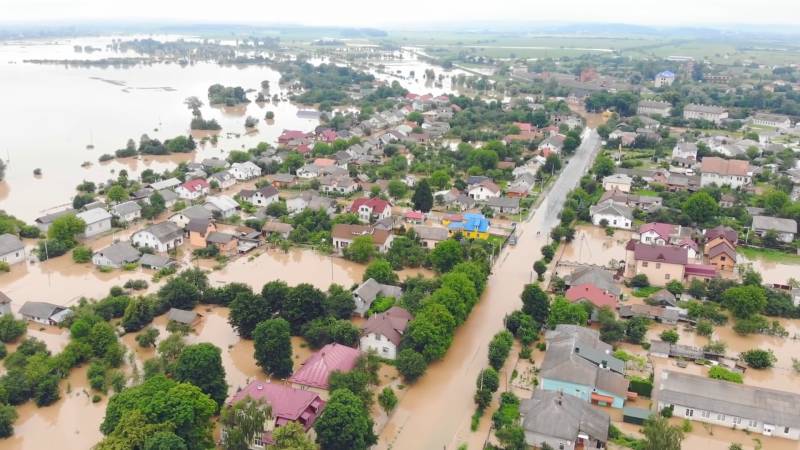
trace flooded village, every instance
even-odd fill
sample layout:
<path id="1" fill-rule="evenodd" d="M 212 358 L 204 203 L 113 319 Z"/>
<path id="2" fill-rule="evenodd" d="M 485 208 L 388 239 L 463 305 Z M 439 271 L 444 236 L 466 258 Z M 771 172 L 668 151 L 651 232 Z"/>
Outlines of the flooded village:
<path id="1" fill-rule="evenodd" d="M 601 51 L 579 59 L 474 56 L 475 46 L 456 54 L 390 37 L 312 38 L 299 37 L 142 34 L 0 39 L 0 86 L 12 86 L 0 115 L 0 352 L 0 450 L 42 449 L 57 442 L 65 449 L 403 449 L 434 448 L 457 449 L 800 449 L 800 259 L 797 242 L 800 130 L 796 115 L 719 100 L 719 90 L 744 84 L 779 95 L 792 83 L 777 71 L 744 72 L 737 66 L 661 57 L 644 71 L 632 57 L 613 62 Z M 705 70 L 705 83 L 692 78 L 697 65 Z"/>

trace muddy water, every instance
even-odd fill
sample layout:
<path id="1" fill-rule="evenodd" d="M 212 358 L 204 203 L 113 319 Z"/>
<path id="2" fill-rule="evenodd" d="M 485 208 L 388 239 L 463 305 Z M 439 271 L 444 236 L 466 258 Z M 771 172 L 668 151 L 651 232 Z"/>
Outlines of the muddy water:
<path id="1" fill-rule="evenodd" d="M 576 235 L 572 242 L 564 246 L 560 261 L 566 262 L 607 266 L 612 261 L 624 261 L 626 256 L 625 244 L 633 237 L 633 232 L 622 230 L 615 230 L 614 236 L 607 236 L 602 228 L 589 225 L 581 225 L 576 227 Z"/>
<path id="2" fill-rule="evenodd" d="M 579 176 L 560 177 L 553 186 L 545 202 L 537 209 L 532 218 L 520 225 L 520 236 L 516 247 L 505 249 L 499 257 L 481 300 L 475 307 L 469 318 L 456 332 L 453 343 L 444 359 L 431 364 L 426 373 L 403 397 L 391 419 L 379 436 L 378 448 L 409 449 L 455 449 L 461 444 L 478 438 L 470 434 L 470 417 L 474 410 L 473 396 L 475 388 L 474 382 L 480 370 L 487 366 L 486 356 L 487 346 L 492 336 L 502 328 L 503 317 L 521 306 L 519 295 L 531 278 L 532 263 L 540 256 L 539 250 L 545 243 L 550 229 L 558 223 L 557 213 L 561 208 L 567 192 L 577 183 Z M 564 173 L 581 174 L 588 166 L 594 143 L 599 141 L 594 134 L 584 139 L 584 143 L 570 162 Z"/>
<path id="3" fill-rule="evenodd" d="M 144 133 L 161 140 L 187 133 L 191 114 L 182 102 L 187 96 L 196 96 L 206 103 L 208 86 L 215 83 L 259 89 L 261 80 L 270 80 L 270 94 L 284 95 L 279 86 L 280 73 L 265 67 L 223 67 L 215 64 L 199 63 L 184 68 L 177 64 L 142 65 L 129 68 L 84 68 L 23 63 L 28 58 L 67 58 L 72 52 L 73 41 L 66 40 L 58 43 L 10 44 L 0 46 L 0 86 L 15 86 L 5 93 L 5 106 L 0 113 L 0 120 L 4 125 L 4 144 L 0 157 L 11 159 L 5 182 L 0 184 L 2 208 L 26 220 L 32 220 L 48 208 L 67 203 L 73 194 L 72 188 L 82 180 L 105 181 L 123 168 L 134 174 L 146 168 L 162 171 L 175 165 L 177 160 L 186 160 L 186 154 L 176 158 L 148 157 L 141 160 L 121 160 L 101 164 L 96 161 L 99 156 L 123 147 L 128 137 L 137 140 Z M 211 156 L 224 156 L 229 150 L 252 146 L 261 141 L 274 143 L 284 128 L 311 131 L 319 122 L 315 120 L 297 118 L 297 105 L 284 101 L 278 103 L 250 104 L 238 109 L 217 108 L 206 105 L 202 108 L 205 119 L 216 119 L 223 127 L 218 146 L 202 145 L 194 157 L 199 160 Z M 256 131 L 245 134 L 244 119 L 249 114 L 261 120 Z M 263 119 L 267 110 L 275 111 L 275 120 L 269 125 Z M 108 38 L 93 40 L 95 46 L 106 46 Z M 44 175 L 34 179 L 32 171 L 40 167 Z M 70 57 L 82 59 L 89 56 L 81 52 Z M 47 124 L 44 131 L 36 124 L 43 119 Z M 31 192 L 48 192 L 40 196 L 23 195 Z M 85 161 L 93 162 L 89 168 L 79 167 Z M 94 144 L 94 150 L 86 150 L 89 144 Z"/>
<path id="4" fill-rule="evenodd" d="M 761 257 L 750 259 L 741 254 L 738 255 L 740 264 L 752 264 L 753 269 L 761 274 L 764 282 L 773 284 L 788 285 L 790 279 L 800 280 L 800 262 L 796 263 L 788 262 L 774 262 Z"/>

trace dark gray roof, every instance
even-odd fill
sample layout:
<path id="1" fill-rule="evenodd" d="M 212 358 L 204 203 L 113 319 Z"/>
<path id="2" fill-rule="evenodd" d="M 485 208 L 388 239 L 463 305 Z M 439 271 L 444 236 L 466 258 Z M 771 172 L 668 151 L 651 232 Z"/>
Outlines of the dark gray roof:
<path id="1" fill-rule="evenodd" d="M 378 283 L 375 279 L 370 278 L 359 286 L 353 293 L 359 296 L 365 303 L 367 308 L 378 296 L 400 298 L 402 295 L 402 290 L 400 287 Z M 355 311 L 361 314 L 363 314 L 366 310 L 362 311 Z"/>
<path id="2" fill-rule="evenodd" d="M 573 286 L 583 284 L 592 284 L 603 290 L 607 291 L 617 296 L 621 294 L 621 289 L 614 280 L 613 275 L 608 271 L 602 268 L 590 266 L 580 266 L 575 269 L 568 275 L 564 278 L 566 285 Z"/>
<path id="3" fill-rule="evenodd" d="M 167 316 L 168 321 L 173 321 L 184 324 L 189 325 L 193 323 L 197 318 L 197 314 L 193 311 L 179 309 L 175 308 L 171 308 L 168 313 Z"/>
<path id="4" fill-rule="evenodd" d="M 179 212 L 179 213 L 183 215 L 189 219 L 211 219 L 213 216 L 212 212 L 206 208 L 200 205 L 193 205 Z"/>
<path id="5" fill-rule="evenodd" d="M 123 241 L 112 244 L 103 249 L 96 252 L 95 255 L 99 255 L 106 258 L 115 264 L 121 265 L 122 264 L 138 261 L 141 253 L 127 241 Z"/>
<path id="6" fill-rule="evenodd" d="M 137 202 L 133 201 L 129 201 L 124 203 L 119 204 L 112 207 L 112 213 L 119 217 L 141 211 L 141 206 Z"/>
<path id="7" fill-rule="evenodd" d="M 168 266 L 173 262 L 167 257 L 158 255 L 150 254 L 143 254 L 140 259 L 140 264 L 143 266 L 159 269 Z"/>
<path id="8" fill-rule="evenodd" d="M 49 224 L 59 217 L 69 214 L 75 214 L 77 211 L 71 208 L 69 209 L 52 213 L 39 217 L 35 221 L 40 224 Z"/>
<path id="9" fill-rule="evenodd" d="M 20 250 L 24 248 L 24 244 L 17 236 L 8 233 L 0 235 L 0 255 L 4 255 L 10 253 Z"/>
<path id="10" fill-rule="evenodd" d="M 588 402 L 573 396 L 560 392 L 548 391 L 537 389 L 531 399 L 523 400 L 520 405 L 520 412 L 522 416 L 522 425 L 526 435 L 526 442 L 530 445 L 537 445 L 541 442 L 535 442 L 528 438 L 528 433 L 554 437 L 574 442 L 580 432 L 588 434 L 592 438 L 605 442 L 608 438 L 608 430 L 610 423 L 610 418 L 608 414 L 602 411 L 594 409 Z"/>
<path id="11" fill-rule="evenodd" d="M 219 244 L 225 244 L 235 239 L 234 235 L 228 233 L 218 232 L 210 232 L 206 239 L 208 243 Z"/>
<path id="12" fill-rule="evenodd" d="M 442 241 L 448 239 L 449 236 L 447 228 L 435 227 L 418 225 L 413 227 L 413 229 L 419 237 L 420 239 L 427 240 L 433 240 Z"/>
<path id="13" fill-rule="evenodd" d="M 211 223 L 211 218 L 191 218 L 187 224 L 185 228 L 189 231 L 204 234 L 207 232 L 208 228 Z"/>
<path id="14" fill-rule="evenodd" d="M 633 219 L 633 210 L 625 204 L 619 203 L 609 200 L 597 205 L 595 205 L 590 207 L 590 215 L 599 214 L 614 214 L 629 219 Z"/>
<path id="15" fill-rule="evenodd" d="M 28 301 L 23 304 L 19 311 L 21 315 L 28 317 L 49 318 L 54 314 L 66 308 L 46 302 L 40 302 Z"/>
<path id="16" fill-rule="evenodd" d="M 178 238 L 182 236 L 182 231 L 175 223 L 168 221 L 154 224 L 141 231 L 146 231 L 154 235 L 159 241 L 164 242 L 170 241 Z"/>
<path id="17" fill-rule="evenodd" d="M 158 191 L 158 193 L 162 196 L 166 203 L 167 202 L 177 200 L 179 197 L 177 193 L 170 189 L 163 189 Z"/>
<path id="18" fill-rule="evenodd" d="M 487 205 L 491 207 L 510 208 L 518 208 L 520 203 L 520 199 L 516 197 L 490 197 L 486 202 Z"/>
<path id="19" fill-rule="evenodd" d="M 794 392 L 781 391 L 740 384 L 698 376 L 664 370 L 661 375 L 656 395 L 659 402 L 667 404 L 674 404 L 748 419 L 752 419 L 778 426 L 800 427 L 800 395 Z"/>

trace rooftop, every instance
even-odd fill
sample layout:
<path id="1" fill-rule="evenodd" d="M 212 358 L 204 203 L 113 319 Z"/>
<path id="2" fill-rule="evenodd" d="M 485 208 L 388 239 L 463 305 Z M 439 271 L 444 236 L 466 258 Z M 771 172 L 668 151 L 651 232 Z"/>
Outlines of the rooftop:
<path id="1" fill-rule="evenodd" d="M 333 343 L 325 346 L 321 349 L 310 356 L 303 364 L 289 379 L 290 382 L 306 386 L 326 389 L 330 386 L 328 381 L 331 374 L 336 371 L 348 372 L 354 368 L 360 355 L 359 350 L 341 344 Z"/>

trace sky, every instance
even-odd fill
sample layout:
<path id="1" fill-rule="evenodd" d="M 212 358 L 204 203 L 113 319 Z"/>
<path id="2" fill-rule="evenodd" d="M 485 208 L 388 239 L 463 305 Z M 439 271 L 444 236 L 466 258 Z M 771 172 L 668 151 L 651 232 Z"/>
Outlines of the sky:
<path id="1" fill-rule="evenodd" d="M 765 24 L 800 25 L 800 0 L 668 0 L 664 2 L 641 0 L 400 0 L 392 2 L 385 0 L 143 0 L 0 0 L 0 22 L 56 22 L 65 23 L 103 20 L 128 21 L 231 22 L 259 24 L 286 23 L 309 25 L 382 27 L 464 22 L 593 22 L 653 25 L 700 25 Z"/>

